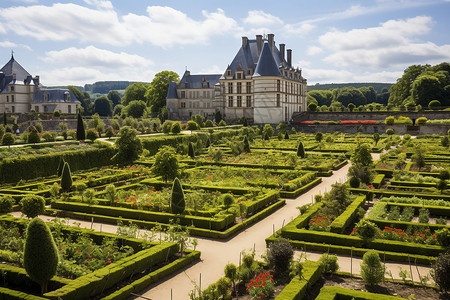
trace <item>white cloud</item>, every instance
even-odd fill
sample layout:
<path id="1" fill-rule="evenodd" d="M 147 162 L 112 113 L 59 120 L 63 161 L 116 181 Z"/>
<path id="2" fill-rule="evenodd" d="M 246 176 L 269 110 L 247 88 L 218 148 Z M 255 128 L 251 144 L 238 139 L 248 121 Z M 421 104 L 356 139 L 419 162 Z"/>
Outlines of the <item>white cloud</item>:
<path id="1" fill-rule="evenodd" d="M 311 32 L 316 26 L 308 22 L 299 22 L 301 23 L 293 24 L 286 24 L 284 27 L 284 31 L 291 34 L 300 35 L 305 35 Z"/>
<path id="2" fill-rule="evenodd" d="M 15 42 L 6 41 L 2 41 L 4 42 L 0 42 L 0 47 L 7 48 L 24 48 L 30 51 L 32 51 L 32 50 L 28 45 L 13 43 Z"/>
<path id="3" fill-rule="evenodd" d="M 312 64 L 312 62 L 310 61 L 304 60 L 300 60 L 297 62 L 298 63 L 293 65 L 299 67 L 297 68 L 302 68 L 311 66 Z"/>
<path id="4" fill-rule="evenodd" d="M 244 19 L 243 18 L 243 23 L 255 26 L 266 26 L 274 24 L 283 24 L 283 21 L 279 18 L 263 11 L 261 10 L 253 10 L 248 12 L 248 16 Z"/>
<path id="5" fill-rule="evenodd" d="M 67 65 L 87 66 L 111 68 L 117 69 L 118 68 L 134 68 L 145 67 L 154 63 L 153 62 L 138 55 L 134 55 L 123 52 L 117 53 L 107 50 L 97 48 L 92 45 L 82 49 L 72 47 L 58 51 L 50 51 L 46 52 L 46 57 L 42 58 L 44 61 L 49 62 L 61 63 Z"/>
<path id="6" fill-rule="evenodd" d="M 355 75 L 353 79 L 354 79 L 355 82 L 377 82 L 392 83 L 396 82 L 397 79 L 403 75 L 403 71 L 393 71 L 391 72 L 387 71 L 383 71 L 381 72 L 377 72 L 371 73 L 373 72 L 358 74 L 360 75 Z"/>
<path id="7" fill-rule="evenodd" d="M 317 46 L 312 46 L 308 48 L 307 53 L 309 55 L 314 55 L 319 54 L 323 52 L 323 49 Z"/>
<path id="8" fill-rule="evenodd" d="M 24 6 L 4 8 L 0 8 L 0 21 L 4 23 L 6 30 L 22 36 L 32 37 L 44 41 L 48 40 L 57 41 L 77 40 L 83 42 L 94 42 L 120 46 L 135 43 L 149 42 L 158 46 L 168 47 L 178 45 L 204 43 L 214 36 L 239 31 L 238 25 L 235 20 L 226 16 L 222 9 L 212 12 L 202 11 L 203 20 L 195 20 L 189 17 L 184 13 L 169 7 L 155 6 L 147 6 L 147 15 L 128 14 L 120 17 L 112 6 L 111 2 L 98 0 L 86 0 L 87 4 L 95 7 L 92 8 L 70 3 L 56 3 L 51 6 L 37 5 L 25 7 Z"/>
<path id="9" fill-rule="evenodd" d="M 212 65 L 205 69 L 200 70 L 200 72 L 198 73 L 205 74 L 220 74 L 224 73 L 225 69 L 216 65 Z"/>

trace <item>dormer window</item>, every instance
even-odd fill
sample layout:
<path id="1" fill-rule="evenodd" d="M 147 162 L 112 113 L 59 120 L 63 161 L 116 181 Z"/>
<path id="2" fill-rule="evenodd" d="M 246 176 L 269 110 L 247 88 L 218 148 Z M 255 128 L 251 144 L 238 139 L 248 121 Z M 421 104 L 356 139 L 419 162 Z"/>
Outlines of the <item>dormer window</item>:
<path id="1" fill-rule="evenodd" d="M 46 92 L 43 93 L 44 102 L 48 102 L 48 93 Z"/>
<path id="2" fill-rule="evenodd" d="M 15 88 L 12 84 L 10 87 L 10 92 L 14 92 L 15 90 Z"/>
<path id="3" fill-rule="evenodd" d="M 236 74 L 237 78 L 238 79 L 242 79 L 242 74 L 243 73 L 239 72 Z"/>
<path id="4" fill-rule="evenodd" d="M 231 76 L 232 74 L 231 75 L 231 70 L 227 70 L 227 76 Z"/>
<path id="5" fill-rule="evenodd" d="M 64 101 L 66 102 L 70 102 L 70 96 L 69 92 L 65 92 L 64 95 Z"/>

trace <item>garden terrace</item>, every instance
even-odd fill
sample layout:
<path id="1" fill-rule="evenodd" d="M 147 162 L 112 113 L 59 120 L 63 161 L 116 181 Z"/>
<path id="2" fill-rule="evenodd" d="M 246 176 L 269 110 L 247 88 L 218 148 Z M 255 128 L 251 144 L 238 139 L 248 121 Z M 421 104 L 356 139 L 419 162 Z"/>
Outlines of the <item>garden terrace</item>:
<path id="1" fill-rule="evenodd" d="M 49 285 L 50 290 L 44 294 L 42 299 L 86 299 L 91 297 L 110 298 L 129 296 L 131 292 L 138 292 L 154 282 L 186 266 L 200 257 L 199 251 L 186 251 L 184 256 L 175 255 L 179 251 L 178 244 L 166 242 L 152 242 L 126 237 L 119 237 L 115 234 L 103 233 L 81 228 L 65 226 L 61 221 L 56 220 L 49 224 L 54 236 L 62 262 L 58 268 L 58 272 L 74 274 L 70 279 L 54 277 Z M 40 290 L 36 284 L 30 281 L 23 268 L 3 263 L 0 267 L 5 275 L 3 279 L 9 287 L 0 289 L 0 297 L 12 297 L 18 293 L 37 294 Z M 2 243 L 2 261 L 16 257 L 13 250 L 4 248 L 19 247 L 23 242 L 23 237 L 27 221 L 7 216 L 1 216 L 0 221 L 2 228 L 2 242 L 6 234 L 11 243 Z M 96 249 L 97 245 L 102 245 L 101 251 Z M 118 251 L 113 247 L 120 247 L 122 252 Z M 20 260 L 12 263 L 20 264 Z"/>

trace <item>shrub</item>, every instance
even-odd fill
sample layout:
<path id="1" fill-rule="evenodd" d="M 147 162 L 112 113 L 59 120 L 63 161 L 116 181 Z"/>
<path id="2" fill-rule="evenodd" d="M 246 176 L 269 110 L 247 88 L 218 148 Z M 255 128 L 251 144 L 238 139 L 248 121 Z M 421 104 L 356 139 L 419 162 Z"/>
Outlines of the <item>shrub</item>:
<path id="1" fill-rule="evenodd" d="M 287 131 L 286 131 L 284 135 L 284 139 L 289 139 L 289 135 Z"/>
<path id="2" fill-rule="evenodd" d="M 249 153 L 250 151 L 250 147 L 249 142 L 247 137 L 245 137 L 243 142 L 244 150 L 245 152 Z"/>
<path id="3" fill-rule="evenodd" d="M 440 290 L 446 293 L 450 290 L 450 253 L 446 253 L 444 254 L 440 254 L 437 259 L 435 264 L 433 267 L 434 273 L 433 271 L 432 276 L 436 284 L 439 286 Z"/>
<path id="4" fill-rule="evenodd" d="M 59 178 L 62 174 L 63 169 L 65 161 L 64 161 L 63 157 L 60 157 L 58 166 L 57 171 L 57 175 Z"/>
<path id="5" fill-rule="evenodd" d="M 321 142 L 323 138 L 323 134 L 321 132 L 317 132 L 315 135 L 315 140 L 320 143 Z"/>
<path id="6" fill-rule="evenodd" d="M 441 138 L 441 144 L 443 147 L 448 148 L 449 146 L 449 140 L 448 136 L 445 136 Z"/>
<path id="7" fill-rule="evenodd" d="M 370 239 L 375 238 L 378 232 L 378 227 L 373 223 L 367 220 L 364 219 L 356 225 L 356 230 L 359 236 L 360 236 L 365 239 Z"/>
<path id="8" fill-rule="evenodd" d="M 192 158 L 193 160 L 195 156 L 193 143 L 191 142 L 189 142 L 188 147 L 188 156 Z"/>
<path id="9" fill-rule="evenodd" d="M 172 127 L 173 121 L 167 120 L 162 124 L 162 129 L 163 133 L 168 134 L 170 133 Z"/>
<path id="10" fill-rule="evenodd" d="M 15 141 L 15 137 L 12 133 L 8 132 L 7 132 L 3 135 L 2 140 L 2 145 L 8 146 L 13 145 Z"/>
<path id="11" fill-rule="evenodd" d="M 373 136 L 373 139 L 375 143 L 376 146 L 380 138 L 380 135 L 377 133 L 376 132 Z"/>
<path id="12" fill-rule="evenodd" d="M 273 135 L 274 134 L 274 130 L 272 126 L 269 124 L 265 124 L 263 128 L 262 134 L 264 139 L 266 140 L 270 139 Z"/>
<path id="13" fill-rule="evenodd" d="M 307 109 L 309 111 L 316 111 L 317 109 L 317 104 L 312 102 L 308 104 Z"/>
<path id="14" fill-rule="evenodd" d="M 439 244 L 444 247 L 449 247 L 450 245 L 450 230 L 447 228 L 442 228 L 444 229 L 437 230 L 435 233 L 436 238 Z"/>
<path id="15" fill-rule="evenodd" d="M 34 125 L 34 126 L 38 132 L 38 133 L 42 133 L 43 131 L 43 126 L 41 122 L 36 122 Z"/>
<path id="16" fill-rule="evenodd" d="M 27 130 L 29 133 L 27 139 L 27 143 L 39 143 L 40 141 L 40 137 L 38 132 L 34 126 L 29 126 Z"/>
<path id="17" fill-rule="evenodd" d="M 416 124 L 419 125 L 423 125 L 427 123 L 427 118 L 425 117 L 420 117 L 416 119 Z"/>
<path id="18" fill-rule="evenodd" d="M 178 174 L 179 167 L 178 160 L 175 153 L 175 148 L 168 146 L 162 146 L 159 150 L 155 157 L 155 161 L 151 169 L 154 174 L 158 176 L 162 176 L 163 180 L 167 182 L 170 179 L 172 179 L 179 175 Z"/>
<path id="19" fill-rule="evenodd" d="M 43 214 L 45 210 L 45 200 L 43 197 L 35 195 L 28 195 L 23 198 L 20 202 L 21 208 L 21 212 L 28 218 L 34 218 L 41 214 Z"/>
<path id="20" fill-rule="evenodd" d="M 376 285 L 381 282 L 384 278 L 384 267 L 377 252 L 372 250 L 368 250 L 363 256 L 363 260 L 361 264 L 361 275 L 365 283 L 371 285 L 371 286 Z"/>
<path id="21" fill-rule="evenodd" d="M 299 142 L 297 150 L 297 156 L 303 158 L 305 158 L 305 152 L 304 147 L 302 142 Z"/>
<path id="22" fill-rule="evenodd" d="M 174 121 L 171 127 L 171 133 L 174 134 L 179 134 L 181 131 L 181 123 L 179 121 L 175 121 L 175 123 Z"/>
<path id="23" fill-rule="evenodd" d="M 47 131 L 43 133 L 42 137 L 46 142 L 50 142 L 55 141 L 55 136 L 51 133 Z"/>
<path id="24" fill-rule="evenodd" d="M 117 153 L 113 156 L 112 161 L 119 164 L 128 164 L 134 162 L 139 156 L 142 152 L 142 145 L 141 141 L 137 135 L 137 131 L 129 126 L 125 126 L 121 128 L 118 134 L 119 138 L 115 141 L 115 146 L 117 149 Z"/>
<path id="25" fill-rule="evenodd" d="M 218 123 L 218 126 L 226 126 L 227 124 L 223 119 L 219 121 L 221 122 Z"/>
<path id="26" fill-rule="evenodd" d="M 228 208 L 232 205 L 234 204 L 235 200 L 233 195 L 227 193 L 222 196 L 222 200 L 223 204 L 227 210 L 228 212 Z"/>
<path id="27" fill-rule="evenodd" d="M 447 170 L 441 170 L 439 174 L 439 179 L 443 180 L 447 180 L 450 179 L 450 172 Z"/>
<path id="28" fill-rule="evenodd" d="M 180 182 L 178 178 L 175 178 L 172 187 L 172 192 L 170 205 L 172 213 L 176 214 L 180 214 L 184 212 L 185 208 L 185 199 L 183 190 Z"/>
<path id="29" fill-rule="evenodd" d="M 191 121 L 188 121 L 186 126 L 186 130 L 190 130 L 191 131 L 196 130 L 200 127 L 198 125 L 195 121 L 189 120 Z"/>
<path id="30" fill-rule="evenodd" d="M 273 267 L 274 271 L 274 275 L 276 279 L 287 279 L 289 274 L 289 268 L 294 252 L 292 246 L 287 239 L 278 239 L 269 245 L 267 252 L 267 257 L 269 266 Z"/>
<path id="31" fill-rule="evenodd" d="M 86 134 L 86 138 L 92 141 L 93 141 L 100 137 L 99 136 L 96 130 L 94 129 L 91 129 L 87 130 Z"/>
<path id="32" fill-rule="evenodd" d="M 429 102 L 428 107 L 429 109 L 436 110 L 440 108 L 441 106 L 441 105 L 440 101 L 436 100 L 433 100 Z"/>
<path id="33" fill-rule="evenodd" d="M 393 125 L 395 122 L 395 117 L 391 116 L 387 117 L 385 119 L 385 124 L 388 125 Z"/>
<path id="34" fill-rule="evenodd" d="M 232 263 L 229 263 L 225 266 L 224 271 L 225 277 L 229 279 L 232 282 L 233 286 L 233 290 L 235 290 L 236 289 L 235 282 L 237 280 L 238 276 L 238 269 L 236 265 Z"/>
<path id="35" fill-rule="evenodd" d="M 40 284 L 42 294 L 47 291 L 47 283 L 56 273 L 58 262 L 58 252 L 50 230 L 44 222 L 38 218 L 34 218 L 29 224 L 27 228 L 25 245 L 24 248 L 24 258 L 23 265 L 29 277 L 34 281 Z"/>
<path id="36" fill-rule="evenodd" d="M 61 178 L 61 186 L 62 190 L 66 192 L 70 191 L 70 190 L 72 186 L 72 180 L 70 168 L 69 164 L 66 162 L 65 161 L 64 165 Z"/>
<path id="37" fill-rule="evenodd" d="M 349 183 L 350 187 L 355 188 L 359 188 L 360 184 L 360 182 L 359 178 L 355 177 L 351 177 L 349 181 Z"/>
<path id="38" fill-rule="evenodd" d="M 114 136 L 115 135 L 114 130 L 110 125 L 106 130 L 105 135 L 108 138 L 110 138 Z"/>
<path id="39" fill-rule="evenodd" d="M 84 122 L 80 113 L 79 112 L 77 118 L 77 122 L 76 139 L 79 140 L 84 140 L 86 139 L 86 135 Z"/>
<path id="40" fill-rule="evenodd" d="M 338 259 L 339 258 L 335 255 L 323 254 L 320 259 L 319 261 L 323 269 L 323 272 L 326 273 L 333 273 L 339 270 Z"/>
<path id="41" fill-rule="evenodd" d="M 390 128 L 386 130 L 386 134 L 389 135 L 393 135 L 394 133 L 394 129 Z"/>
<path id="42" fill-rule="evenodd" d="M 14 203 L 15 203 L 14 199 L 10 196 L 2 196 L 4 197 L 0 197 L 0 213 L 8 213 L 12 211 Z"/>
<path id="43" fill-rule="evenodd" d="M 212 120 L 206 120 L 204 126 L 205 124 L 205 127 L 209 128 L 210 127 L 214 127 L 214 124 Z"/>

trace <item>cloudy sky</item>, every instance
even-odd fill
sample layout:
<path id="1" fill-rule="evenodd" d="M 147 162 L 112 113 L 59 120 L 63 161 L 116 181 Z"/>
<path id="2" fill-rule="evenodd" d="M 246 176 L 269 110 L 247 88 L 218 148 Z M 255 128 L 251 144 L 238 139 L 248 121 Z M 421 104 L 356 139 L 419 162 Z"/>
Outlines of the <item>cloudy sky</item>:
<path id="1" fill-rule="evenodd" d="M 293 50 L 293 63 L 302 69 L 309 84 L 348 82 L 394 82 L 410 64 L 435 64 L 450 60 L 450 0 L 379 0 L 353 1 L 317 0 L 313 1 L 297 0 L 282 1 L 248 0 L 243 1 L 179 0 L 152 1 L 138 0 L 134 1 L 78 0 L 56 2 L 48 0 L 0 0 L 0 65 L 9 61 L 13 49 L 15 59 L 33 75 L 40 75 L 43 85 L 80 85 L 105 80 L 151 81 L 154 75 L 163 70 L 173 70 L 181 76 L 186 68 L 193 74 L 204 73 L 223 73 L 241 45 L 241 36 L 247 36 L 253 40 L 256 34 L 274 33 L 276 44 L 283 43 Z"/>

